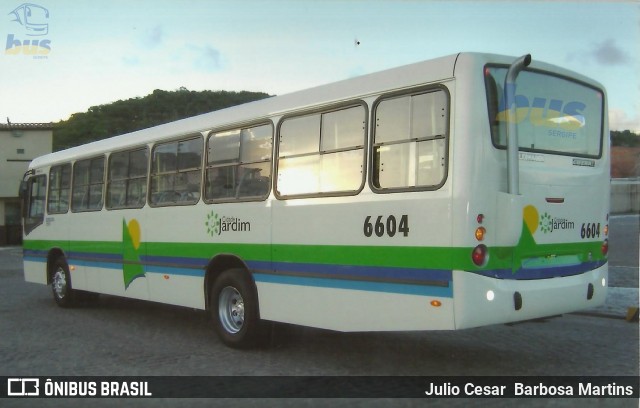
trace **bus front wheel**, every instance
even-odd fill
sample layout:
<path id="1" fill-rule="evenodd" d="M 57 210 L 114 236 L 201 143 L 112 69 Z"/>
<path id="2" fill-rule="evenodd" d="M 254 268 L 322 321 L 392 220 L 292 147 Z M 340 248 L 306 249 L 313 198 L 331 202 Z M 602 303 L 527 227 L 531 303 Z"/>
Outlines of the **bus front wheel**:
<path id="1" fill-rule="evenodd" d="M 52 270 L 51 285 L 54 299 L 57 305 L 61 307 L 69 307 L 73 306 L 75 299 L 76 292 L 72 289 L 70 273 L 69 272 L 69 268 L 65 259 L 61 257 L 56 260 L 53 266 Z"/>
<path id="2" fill-rule="evenodd" d="M 228 346 L 236 348 L 246 348 L 258 345 L 263 336 L 263 325 L 259 318 L 258 301 L 255 287 L 247 272 L 243 270 L 234 269 L 225 271 L 215 280 L 211 289 L 209 307 L 215 330 L 220 339 Z"/>

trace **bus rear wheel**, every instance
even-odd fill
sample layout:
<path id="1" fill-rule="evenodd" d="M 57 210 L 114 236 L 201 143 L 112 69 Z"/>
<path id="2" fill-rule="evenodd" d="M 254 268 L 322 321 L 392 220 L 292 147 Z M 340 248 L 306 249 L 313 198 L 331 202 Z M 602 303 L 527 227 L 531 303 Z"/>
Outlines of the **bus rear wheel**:
<path id="1" fill-rule="evenodd" d="M 264 324 L 259 320 L 258 301 L 255 286 L 246 271 L 235 269 L 222 272 L 215 281 L 210 291 L 210 298 L 209 307 L 215 331 L 221 340 L 228 346 L 236 348 L 247 348 L 259 345 L 264 338 Z"/>
<path id="2" fill-rule="evenodd" d="M 57 305 L 61 307 L 69 307 L 73 306 L 75 302 L 76 292 L 72 287 L 68 264 L 64 258 L 60 257 L 55 262 L 52 269 L 51 284 L 53 296 Z"/>

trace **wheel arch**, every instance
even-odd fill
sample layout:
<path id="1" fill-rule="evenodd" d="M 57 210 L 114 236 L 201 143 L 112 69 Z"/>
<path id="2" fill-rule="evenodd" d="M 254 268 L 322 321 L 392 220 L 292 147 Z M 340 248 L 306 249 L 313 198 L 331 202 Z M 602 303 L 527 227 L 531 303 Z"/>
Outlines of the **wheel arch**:
<path id="1" fill-rule="evenodd" d="M 228 254 L 218 254 L 211 258 L 205 269 L 204 287 L 205 309 L 209 311 L 210 305 L 210 290 L 218 276 L 225 271 L 234 269 L 241 270 L 250 280 L 257 299 L 258 293 L 253 274 L 245 262 L 239 257 L 233 254 Z"/>

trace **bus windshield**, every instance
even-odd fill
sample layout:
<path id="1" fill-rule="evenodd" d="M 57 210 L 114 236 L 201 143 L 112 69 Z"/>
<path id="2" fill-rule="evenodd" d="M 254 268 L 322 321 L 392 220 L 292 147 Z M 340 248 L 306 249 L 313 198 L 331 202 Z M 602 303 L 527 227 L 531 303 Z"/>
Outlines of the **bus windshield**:
<path id="1" fill-rule="evenodd" d="M 515 117 L 517 128 L 520 150 L 524 151 L 595 158 L 601 157 L 602 151 L 603 93 L 599 90 L 570 79 L 534 71 L 524 71 L 518 76 L 515 92 L 515 102 L 517 110 Z M 487 91 L 489 114 L 493 144 L 499 148 L 506 148 L 506 123 L 510 120 L 508 107 L 505 107 L 503 88 L 507 67 L 497 66 L 487 66 L 485 70 L 485 83 Z"/>

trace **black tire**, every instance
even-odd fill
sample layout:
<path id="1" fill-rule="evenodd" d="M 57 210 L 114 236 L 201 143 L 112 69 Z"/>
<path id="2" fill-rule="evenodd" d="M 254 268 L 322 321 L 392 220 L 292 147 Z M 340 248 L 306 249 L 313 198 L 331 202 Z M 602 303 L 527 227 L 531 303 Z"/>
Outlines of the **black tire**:
<path id="1" fill-rule="evenodd" d="M 53 264 L 51 272 L 51 284 L 53 297 L 57 305 L 61 307 L 71 307 L 75 305 L 77 292 L 72 287 L 71 278 L 68 265 L 64 257 L 60 257 Z"/>
<path id="2" fill-rule="evenodd" d="M 217 278 L 211 287 L 210 294 L 209 311 L 211 315 L 215 331 L 221 340 L 228 346 L 235 348 L 248 348 L 257 346 L 262 344 L 266 338 L 265 331 L 266 325 L 260 322 L 257 293 L 256 288 L 247 271 L 240 269 L 233 269 L 222 272 Z"/>

